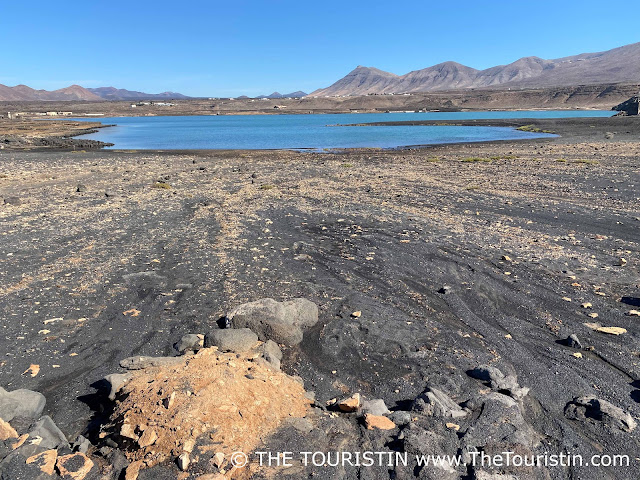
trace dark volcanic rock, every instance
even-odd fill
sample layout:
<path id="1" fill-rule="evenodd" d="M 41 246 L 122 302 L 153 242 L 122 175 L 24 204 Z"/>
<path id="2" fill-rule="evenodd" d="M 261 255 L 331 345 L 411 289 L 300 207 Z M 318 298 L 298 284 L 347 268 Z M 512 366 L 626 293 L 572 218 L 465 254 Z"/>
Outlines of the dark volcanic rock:
<path id="1" fill-rule="evenodd" d="M 629 99 L 622 103 L 612 108 L 612 110 L 620 112 L 621 115 L 640 115 L 640 93 L 639 95 L 635 95 Z"/>
<path id="2" fill-rule="evenodd" d="M 120 366 L 128 370 L 138 370 L 156 366 L 164 366 L 176 364 L 183 360 L 179 357 L 159 357 L 137 356 L 126 358 L 120 361 Z"/>
<path id="3" fill-rule="evenodd" d="M 626 432 L 632 432 L 636 427 L 636 423 L 632 416 L 625 412 L 621 409 L 604 400 L 599 399 L 594 396 L 585 396 L 576 398 L 565 407 L 565 415 L 570 418 L 586 421 L 590 419 L 604 422 L 606 425 L 611 426 Z"/>
<path id="4" fill-rule="evenodd" d="M 69 445 L 65 436 L 49 416 L 42 416 L 35 424 L 33 429 L 29 432 L 29 436 L 32 438 L 40 437 L 42 439 L 38 445 L 43 448 L 48 449 L 56 449 L 64 446 L 68 447 Z"/>
<path id="5" fill-rule="evenodd" d="M 457 418 L 466 416 L 467 412 L 460 408 L 461 407 L 446 394 L 440 390 L 432 387 L 427 387 L 426 390 L 415 399 L 412 406 L 412 410 L 418 412 L 431 416 L 437 416 Z"/>
<path id="6" fill-rule="evenodd" d="M 252 348 L 258 341 L 258 337 L 250 328 L 241 328 L 239 329 L 220 329 L 214 330 L 205 336 L 205 347 L 211 347 L 216 346 L 222 351 L 244 352 Z"/>
<path id="7" fill-rule="evenodd" d="M 276 369 L 280 369 L 281 361 L 283 356 L 282 352 L 280 348 L 276 343 L 271 340 L 269 340 L 259 346 L 258 350 L 261 354 L 263 359 L 273 366 Z"/>
<path id="8" fill-rule="evenodd" d="M 580 349 L 584 348 L 583 347 L 579 339 L 576 334 L 571 334 L 566 340 L 566 345 L 572 348 Z"/>
<path id="9" fill-rule="evenodd" d="M 203 344 L 203 340 L 200 335 L 194 334 L 187 334 L 182 337 L 174 346 L 177 351 L 182 354 L 189 352 L 195 352 L 202 348 Z"/>
<path id="10" fill-rule="evenodd" d="M 524 397 L 529 392 L 528 388 L 519 386 L 516 375 L 504 375 L 498 368 L 490 366 L 484 365 L 469 371 L 469 375 L 474 378 L 487 382 L 493 390 L 506 392 L 511 396 L 517 399 Z"/>
<path id="11" fill-rule="evenodd" d="M 278 343 L 283 343 L 289 345 L 298 345 L 303 339 L 303 330 L 316 324 L 318 320 L 318 309 L 314 302 L 301 298 L 283 302 L 278 302 L 270 298 L 266 298 L 241 305 L 226 316 L 232 320 L 235 328 L 247 327 L 256 332 L 260 340 L 265 341 L 270 339 Z"/>
<path id="12" fill-rule="evenodd" d="M 46 403 L 45 397 L 40 393 L 24 389 L 20 389 L 9 392 L 0 387 L 0 418 L 8 422 L 18 416 L 32 418 L 37 418 L 42 412 Z"/>

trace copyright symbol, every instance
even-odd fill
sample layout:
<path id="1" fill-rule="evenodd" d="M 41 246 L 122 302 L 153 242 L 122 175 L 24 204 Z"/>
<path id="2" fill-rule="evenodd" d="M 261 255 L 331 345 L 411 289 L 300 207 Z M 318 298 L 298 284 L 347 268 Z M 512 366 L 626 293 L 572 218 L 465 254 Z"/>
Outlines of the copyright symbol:
<path id="1" fill-rule="evenodd" d="M 248 462 L 248 458 L 246 454 L 242 452 L 234 452 L 231 456 L 230 461 L 233 466 L 237 468 L 242 468 L 246 466 Z"/>

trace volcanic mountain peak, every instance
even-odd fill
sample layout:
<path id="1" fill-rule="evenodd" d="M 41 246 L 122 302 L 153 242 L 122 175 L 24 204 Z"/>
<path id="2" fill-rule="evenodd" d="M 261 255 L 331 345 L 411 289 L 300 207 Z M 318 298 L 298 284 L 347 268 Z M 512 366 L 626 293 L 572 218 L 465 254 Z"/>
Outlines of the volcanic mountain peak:
<path id="1" fill-rule="evenodd" d="M 478 70 L 453 61 L 443 62 L 427 68 L 413 71 L 401 76 L 371 67 L 359 66 L 329 87 L 312 92 L 311 96 L 335 96 L 416 92 L 499 86 L 536 88 L 590 84 L 636 82 L 640 76 L 640 43 L 635 43 L 603 52 L 587 53 L 552 60 L 548 60 L 533 56 L 523 57 L 507 65 L 501 65 L 482 70 Z"/>

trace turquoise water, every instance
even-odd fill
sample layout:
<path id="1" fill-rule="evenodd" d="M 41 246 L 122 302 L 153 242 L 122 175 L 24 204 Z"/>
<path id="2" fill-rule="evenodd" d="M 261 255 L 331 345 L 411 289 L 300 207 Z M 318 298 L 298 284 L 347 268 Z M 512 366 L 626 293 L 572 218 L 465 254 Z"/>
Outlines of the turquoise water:
<path id="1" fill-rule="evenodd" d="M 367 123 L 384 121 L 530 118 L 603 117 L 612 115 L 611 111 L 531 111 L 491 112 L 453 112 L 342 114 L 183 116 L 126 117 L 100 118 L 103 123 L 117 125 L 83 137 L 113 143 L 116 149 L 326 149 L 369 147 L 391 148 L 403 146 L 539 138 L 551 135 L 525 132 L 503 127 L 431 126 L 375 126 L 340 127 L 335 124 Z"/>

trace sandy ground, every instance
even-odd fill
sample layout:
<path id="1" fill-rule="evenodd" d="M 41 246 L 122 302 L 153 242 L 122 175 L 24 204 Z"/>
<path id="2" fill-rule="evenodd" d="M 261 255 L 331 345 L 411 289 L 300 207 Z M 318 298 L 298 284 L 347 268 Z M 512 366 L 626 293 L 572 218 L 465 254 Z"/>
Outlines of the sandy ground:
<path id="1" fill-rule="evenodd" d="M 350 391 L 384 399 L 394 409 L 420 394 L 426 381 L 442 386 L 461 402 L 475 388 L 465 372 L 483 362 L 517 373 L 520 383 L 532 390 L 523 407 L 528 422 L 546 438 L 548 448 L 589 453 L 603 450 L 640 457 L 639 430 L 624 435 L 565 418 L 564 408 L 576 395 L 596 395 L 640 418 L 640 325 L 628 311 L 640 307 L 640 193 L 638 122 L 617 130 L 631 133 L 604 138 L 611 127 L 606 123 L 582 139 L 448 146 L 397 151 L 365 150 L 336 153 L 236 151 L 182 152 L 32 152 L 0 151 L 0 248 L 0 384 L 8 389 L 29 388 L 46 394 L 48 412 L 69 437 L 90 430 L 97 417 L 94 382 L 118 370 L 118 360 L 131 355 L 167 355 L 183 333 L 205 333 L 223 313 L 243 302 L 269 296 L 280 300 L 303 295 L 320 305 L 320 323 L 306 334 L 301 346 L 285 349 L 284 370 L 301 376 L 322 402 Z M 637 460 L 629 470 L 566 469 L 545 478 L 635 478 L 639 470 Z M 128 273 L 156 271 L 159 284 L 138 284 L 123 278 Z M 573 332 L 587 348 L 579 358 L 561 342 Z M 627 329 L 623 335 L 607 335 L 585 325 L 592 322 Z M 37 376 L 23 375 L 32 363 L 41 366 Z M 169 184 L 171 189 L 153 188 L 158 179 Z M 452 287 L 449 295 L 438 293 L 444 285 Z M 133 309 L 141 312 L 134 317 L 122 313 Z"/>

